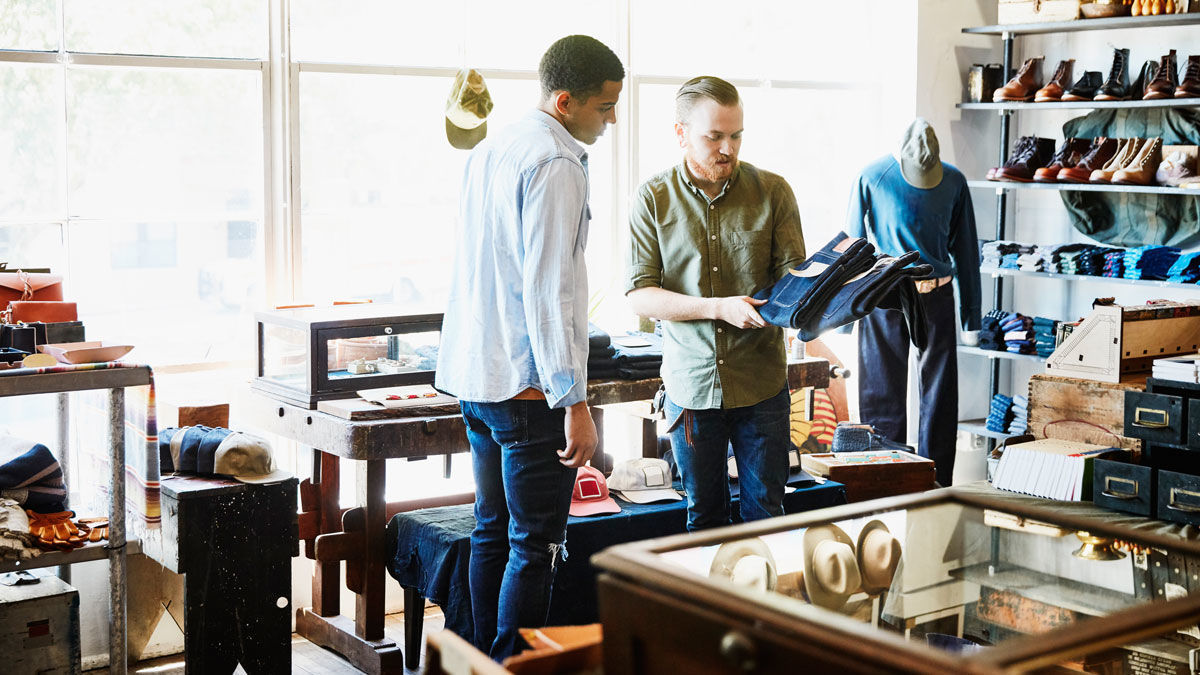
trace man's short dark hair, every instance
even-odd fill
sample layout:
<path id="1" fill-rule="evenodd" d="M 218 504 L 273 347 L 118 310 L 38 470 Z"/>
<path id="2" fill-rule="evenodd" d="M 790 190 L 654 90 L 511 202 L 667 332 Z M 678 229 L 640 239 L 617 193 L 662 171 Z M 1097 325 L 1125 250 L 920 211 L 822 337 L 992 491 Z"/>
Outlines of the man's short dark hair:
<path id="1" fill-rule="evenodd" d="M 625 75 L 625 71 L 618 57 L 606 46 L 594 38 L 584 35 L 572 35 L 560 39 L 550 46 L 541 59 L 539 70 L 543 100 L 556 91 L 567 91 L 572 97 L 585 100 L 600 92 L 606 81 L 622 81 Z"/>

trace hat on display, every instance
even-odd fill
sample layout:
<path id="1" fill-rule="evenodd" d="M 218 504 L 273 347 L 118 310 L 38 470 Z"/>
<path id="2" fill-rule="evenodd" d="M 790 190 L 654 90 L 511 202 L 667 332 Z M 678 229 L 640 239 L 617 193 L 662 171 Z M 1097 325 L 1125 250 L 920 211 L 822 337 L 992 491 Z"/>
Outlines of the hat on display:
<path id="1" fill-rule="evenodd" d="M 609 490 L 621 499 L 638 504 L 644 504 L 662 501 L 678 501 L 683 498 L 672 488 L 671 469 L 665 460 L 654 458 L 639 458 L 626 461 L 616 465 L 607 482 Z"/>
<path id="2" fill-rule="evenodd" d="M 924 118 L 916 118 L 909 126 L 905 132 L 896 156 L 900 166 L 902 175 L 906 182 L 917 188 L 930 189 L 940 184 L 943 176 L 943 171 L 940 159 L 940 146 L 933 128 Z"/>
<path id="3" fill-rule="evenodd" d="M 805 591 L 813 604 L 832 610 L 840 609 L 849 597 L 861 587 L 861 577 L 854 551 L 854 541 L 837 525 L 823 525 L 808 528 L 803 534 L 804 577 Z"/>
<path id="4" fill-rule="evenodd" d="M 486 137 L 487 131 L 486 119 L 493 108 L 493 102 L 482 75 L 474 69 L 460 69 L 456 75 L 445 109 L 445 128 L 448 141 L 454 148 L 469 150 Z"/>
<path id="5" fill-rule="evenodd" d="M 741 587 L 765 591 L 773 591 L 777 583 L 776 564 L 773 555 L 765 542 L 758 538 L 751 538 L 725 542 L 718 548 L 710 565 L 709 578 L 726 578 Z"/>
<path id="6" fill-rule="evenodd" d="M 591 466 L 583 466 L 578 469 L 573 490 L 569 514 L 573 516 L 588 516 L 618 513 L 621 509 L 610 495 L 603 473 Z"/>
<path id="7" fill-rule="evenodd" d="M 231 477 L 246 483 L 269 483 L 281 481 L 293 477 L 290 473 L 274 468 L 272 454 L 268 442 L 261 438 L 219 427 L 196 426 L 162 429 L 158 434 L 161 473 L 194 473 L 202 475 L 218 475 Z"/>
<path id="8" fill-rule="evenodd" d="M 269 443 L 262 438 L 235 431 L 225 438 L 216 449 L 213 458 L 213 466 L 212 473 L 232 477 L 244 483 L 260 484 L 277 482 L 293 477 L 290 473 L 275 468 Z"/>
<path id="9" fill-rule="evenodd" d="M 857 559 L 862 579 L 862 590 L 871 595 L 887 590 L 890 586 L 901 558 L 902 548 L 900 543 L 890 532 L 886 525 L 878 520 L 872 520 L 863 528 L 858 537 L 856 549 Z"/>

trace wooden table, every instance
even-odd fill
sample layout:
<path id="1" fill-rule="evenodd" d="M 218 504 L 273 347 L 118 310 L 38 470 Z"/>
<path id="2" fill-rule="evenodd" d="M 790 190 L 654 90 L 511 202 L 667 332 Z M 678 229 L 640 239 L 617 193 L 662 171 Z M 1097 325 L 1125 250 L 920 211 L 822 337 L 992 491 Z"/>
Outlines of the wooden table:
<path id="1" fill-rule="evenodd" d="M 385 498 L 385 462 L 389 459 L 424 457 L 470 452 L 463 421 L 460 415 L 354 421 L 256 395 L 249 397 L 248 418 L 258 428 L 313 448 L 313 477 L 300 483 L 299 538 L 305 542 L 304 555 L 316 561 L 312 589 L 313 607 L 297 610 L 296 631 L 310 641 L 333 650 L 367 673 L 403 672 L 403 652 L 397 644 L 384 636 L 385 553 L 383 549 L 386 521 L 402 508 L 396 504 L 389 505 Z M 588 405 L 599 406 L 652 398 L 662 382 L 658 378 L 645 380 L 593 381 L 588 386 Z M 828 386 L 829 364 L 825 359 L 808 358 L 788 364 L 791 389 Z M 343 512 L 338 506 L 339 458 L 356 459 L 357 506 Z M 340 563 L 346 561 L 346 587 L 356 594 L 354 620 L 342 616 L 339 601 Z M 602 422 L 601 408 L 591 408 L 599 428 Z"/>

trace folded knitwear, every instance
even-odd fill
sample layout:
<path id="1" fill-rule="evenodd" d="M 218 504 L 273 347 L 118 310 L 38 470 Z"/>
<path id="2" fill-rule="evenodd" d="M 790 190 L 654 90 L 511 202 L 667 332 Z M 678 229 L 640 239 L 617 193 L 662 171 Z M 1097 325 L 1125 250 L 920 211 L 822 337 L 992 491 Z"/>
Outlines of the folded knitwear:
<path id="1" fill-rule="evenodd" d="M 51 513 L 64 511 L 67 492 L 62 469 L 57 459 L 45 445 L 0 432 L 0 497 L 13 499 L 27 509 L 40 513 Z"/>

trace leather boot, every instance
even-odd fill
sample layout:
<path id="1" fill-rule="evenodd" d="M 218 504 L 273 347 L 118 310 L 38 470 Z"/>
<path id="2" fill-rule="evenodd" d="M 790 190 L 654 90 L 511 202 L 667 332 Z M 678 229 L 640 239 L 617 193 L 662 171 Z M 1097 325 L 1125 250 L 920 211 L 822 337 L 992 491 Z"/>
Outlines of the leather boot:
<path id="1" fill-rule="evenodd" d="M 1043 87 L 1036 92 L 1034 100 L 1038 102 L 1056 102 L 1061 100 L 1071 81 L 1074 59 L 1061 60 L 1050 81 Z"/>
<path id="2" fill-rule="evenodd" d="M 1013 78 L 1008 81 L 1005 85 L 994 92 L 993 102 L 1016 101 L 1030 101 L 1037 90 L 1042 87 L 1041 68 L 1044 57 L 1038 56 L 1026 60 Z"/>
<path id="3" fill-rule="evenodd" d="M 1158 62 L 1155 60 L 1147 60 L 1140 69 L 1137 77 L 1129 89 L 1129 100 L 1141 100 L 1147 91 L 1148 85 L 1154 80 L 1158 73 Z"/>
<path id="4" fill-rule="evenodd" d="M 1102 168 L 1116 153 L 1120 145 L 1119 139 L 1102 137 L 1093 138 L 1092 144 L 1082 160 L 1073 167 L 1064 167 L 1057 177 L 1060 182 L 1079 183 L 1088 183 L 1092 172 L 1097 169 Z"/>
<path id="5" fill-rule="evenodd" d="M 1189 55 L 1187 66 L 1182 81 L 1176 89 L 1174 93 L 1174 98 L 1179 98 L 1200 97 L 1200 55 Z"/>
<path id="6" fill-rule="evenodd" d="M 1091 101 L 1103 83 L 1103 75 L 1098 71 L 1086 71 L 1081 77 L 1061 98 L 1062 101 Z"/>
<path id="7" fill-rule="evenodd" d="M 1114 50 L 1113 62 L 1107 79 L 1102 85 L 1094 97 L 1094 100 L 1110 101 L 1127 99 L 1129 91 L 1129 50 L 1119 48 Z"/>
<path id="8" fill-rule="evenodd" d="M 997 180 L 1015 182 L 1031 182 L 1035 171 L 1040 168 L 1045 167 L 1050 161 L 1054 153 L 1054 140 L 1049 138 L 1027 137 L 1030 139 L 1020 153 L 1014 154 L 996 174 Z"/>
<path id="9" fill-rule="evenodd" d="M 1034 143 L 1035 137 L 1029 136 L 1021 137 L 1014 143 L 1004 167 L 993 167 L 988 171 L 986 176 L 987 180 L 1002 180 L 999 175 L 1003 168 L 1008 166 L 1013 159 L 1028 152 L 1030 146 Z"/>
<path id="10" fill-rule="evenodd" d="M 1093 171 L 1089 178 L 1089 182 L 1106 184 L 1111 182 L 1112 176 L 1119 170 L 1128 164 L 1136 155 L 1142 144 L 1142 139 L 1136 138 L 1124 139 L 1116 154 L 1100 169 Z"/>
<path id="11" fill-rule="evenodd" d="M 1172 49 L 1168 54 L 1163 56 L 1153 79 L 1149 82 L 1143 95 L 1143 100 L 1152 100 L 1172 98 L 1178 85 L 1177 73 L 1176 50 Z"/>
<path id="12" fill-rule="evenodd" d="M 1090 139 L 1080 138 L 1069 138 L 1064 141 L 1047 166 L 1036 170 L 1032 179 L 1036 182 L 1057 182 L 1059 174 L 1063 168 L 1076 166 L 1084 157 L 1090 148 L 1092 143 Z"/>
<path id="13" fill-rule="evenodd" d="M 1116 184 L 1139 185 L 1147 186 L 1155 184 L 1155 174 L 1163 159 L 1162 154 L 1163 143 L 1161 138 L 1157 137 L 1147 140 L 1133 159 L 1123 167 L 1113 174 L 1112 182 Z"/>

